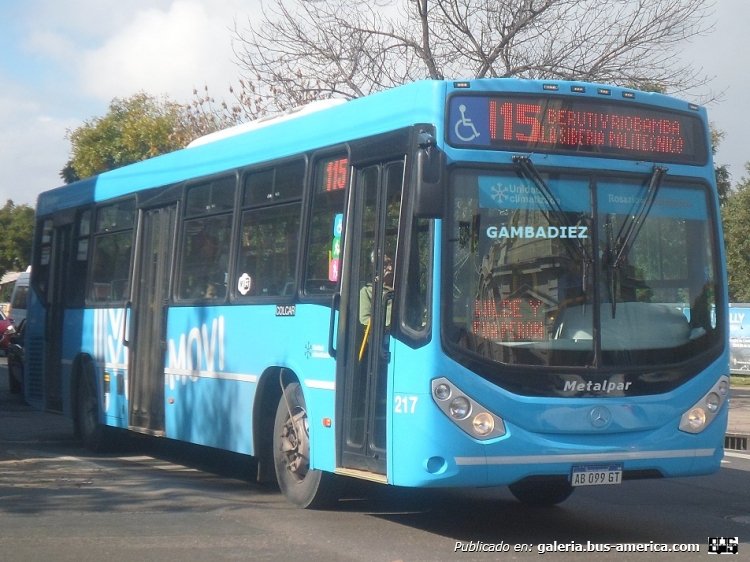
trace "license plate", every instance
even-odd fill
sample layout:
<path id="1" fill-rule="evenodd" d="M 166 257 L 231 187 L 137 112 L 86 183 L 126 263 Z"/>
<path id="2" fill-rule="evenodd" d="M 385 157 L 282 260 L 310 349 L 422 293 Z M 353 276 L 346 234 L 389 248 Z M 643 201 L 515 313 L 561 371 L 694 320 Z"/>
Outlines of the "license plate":
<path id="1" fill-rule="evenodd" d="M 622 480 L 622 464 L 612 464 L 610 465 L 578 465 L 572 467 L 571 476 L 571 486 L 584 486 L 611 485 L 620 484 Z"/>

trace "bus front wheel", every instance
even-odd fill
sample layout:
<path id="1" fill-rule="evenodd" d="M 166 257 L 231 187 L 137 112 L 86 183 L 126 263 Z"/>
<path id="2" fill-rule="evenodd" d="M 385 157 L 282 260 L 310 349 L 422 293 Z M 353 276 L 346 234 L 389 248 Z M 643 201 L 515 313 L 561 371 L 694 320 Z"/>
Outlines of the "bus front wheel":
<path id="1" fill-rule="evenodd" d="M 302 508 L 320 508 L 328 506 L 337 499 L 334 475 L 310 468 L 310 454 L 309 423 L 302 389 L 298 383 L 292 383 L 285 388 L 278 405 L 275 418 L 273 439 L 274 463 L 277 480 L 281 491 L 290 502 Z"/>

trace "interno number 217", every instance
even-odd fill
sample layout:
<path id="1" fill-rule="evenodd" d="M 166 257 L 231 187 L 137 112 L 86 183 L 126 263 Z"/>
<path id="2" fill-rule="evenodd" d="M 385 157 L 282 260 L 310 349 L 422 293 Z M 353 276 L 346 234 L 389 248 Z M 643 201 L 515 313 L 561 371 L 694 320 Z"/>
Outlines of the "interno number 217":
<path id="1" fill-rule="evenodd" d="M 394 395 L 394 412 L 397 414 L 411 414 L 415 413 L 416 407 L 418 400 L 418 396 L 414 396 Z"/>

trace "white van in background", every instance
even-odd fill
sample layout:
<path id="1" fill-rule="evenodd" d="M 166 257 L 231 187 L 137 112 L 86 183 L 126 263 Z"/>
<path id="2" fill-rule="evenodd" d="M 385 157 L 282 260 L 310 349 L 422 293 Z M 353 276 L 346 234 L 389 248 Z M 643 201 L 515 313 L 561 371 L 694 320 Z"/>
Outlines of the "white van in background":
<path id="1" fill-rule="evenodd" d="M 7 316 L 12 317 L 17 328 L 26 317 L 28 304 L 27 303 L 31 269 L 29 265 L 26 271 L 20 274 L 16 281 L 11 295 L 9 311 Z"/>

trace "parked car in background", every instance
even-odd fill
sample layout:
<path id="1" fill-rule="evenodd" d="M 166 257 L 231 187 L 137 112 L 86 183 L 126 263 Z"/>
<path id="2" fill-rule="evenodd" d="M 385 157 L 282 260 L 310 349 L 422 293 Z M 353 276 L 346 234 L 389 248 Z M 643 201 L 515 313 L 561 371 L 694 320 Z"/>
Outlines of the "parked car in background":
<path id="1" fill-rule="evenodd" d="M 6 333 L 9 327 L 13 325 L 14 321 L 13 319 L 5 315 L 0 311 L 0 355 L 5 355 L 8 346 L 10 341 L 10 333 Z"/>
<path id="2" fill-rule="evenodd" d="M 20 274 L 14 285 L 10 301 L 10 306 L 8 315 L 14 319 L 17 324 L 26 318 L 27 303 L 30 277 L 30 268 Z"/>

